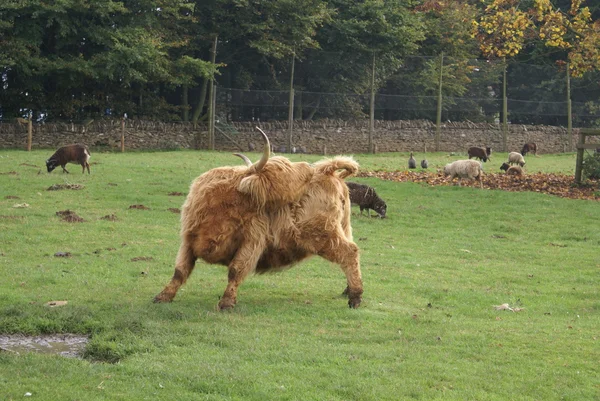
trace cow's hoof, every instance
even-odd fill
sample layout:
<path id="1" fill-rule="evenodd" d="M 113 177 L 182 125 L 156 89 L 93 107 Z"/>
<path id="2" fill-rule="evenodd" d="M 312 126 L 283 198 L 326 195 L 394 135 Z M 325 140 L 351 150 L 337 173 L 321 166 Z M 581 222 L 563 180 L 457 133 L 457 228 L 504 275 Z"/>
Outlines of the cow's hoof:
<path id="1" fill-rule="evenodd" d="M 233 309 L 235 305 L 235 300 L 227 299 L 221 299 L 219 303 L 218 304 L 218 309 L 222 311 L 227 310 Z"/>
<path id="2" fill-rule="evenodd" d="M 168 297 L 162 294 L 159 294 L 153 298 L 153 302 L 156 303 L 164 303 L 171 302 L 173 298 L 172 297 Z"/>
<path id="3" fill-rule="evenodd" d="M 348 304 L 350 308 L 354 309 L 359 307 L 361 303 L 362 299 L 359 297 L 357 298 L 353 298 L 349 299 Z"/>

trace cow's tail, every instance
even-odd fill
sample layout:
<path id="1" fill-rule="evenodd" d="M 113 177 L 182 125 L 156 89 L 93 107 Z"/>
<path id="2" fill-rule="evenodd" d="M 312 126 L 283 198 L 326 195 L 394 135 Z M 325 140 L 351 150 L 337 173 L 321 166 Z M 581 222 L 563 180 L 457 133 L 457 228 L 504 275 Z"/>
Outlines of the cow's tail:
<path id="1" fill-rule="evenodd" d="M 357 173 L 359 168 L 359 164 L 351 157 L 345 156 L 336 156 L 335 158 L 322 160 L 314 164 L 315 170 L 319 173 L 327 175 L 333 175 L 339 170 L 343 170 L 339 173 L 339 177 L 343 179 Z"/>

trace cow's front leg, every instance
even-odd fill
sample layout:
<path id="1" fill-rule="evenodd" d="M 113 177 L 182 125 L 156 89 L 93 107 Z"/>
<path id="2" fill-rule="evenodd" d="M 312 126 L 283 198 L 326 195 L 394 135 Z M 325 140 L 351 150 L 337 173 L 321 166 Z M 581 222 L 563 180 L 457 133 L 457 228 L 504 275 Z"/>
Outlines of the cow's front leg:
<path id="1" fill-rule="evenodd" d="M 228 270 L 228 284 L 221 299 L 217 305 L 220 310 L 230 309 L 234 307 L 237 301 L 237 290 L 239 286 L 249 274 L 255 270 L 258 261 L 265 247 L 264 237 L 244 242 L 229 265 Z"/>

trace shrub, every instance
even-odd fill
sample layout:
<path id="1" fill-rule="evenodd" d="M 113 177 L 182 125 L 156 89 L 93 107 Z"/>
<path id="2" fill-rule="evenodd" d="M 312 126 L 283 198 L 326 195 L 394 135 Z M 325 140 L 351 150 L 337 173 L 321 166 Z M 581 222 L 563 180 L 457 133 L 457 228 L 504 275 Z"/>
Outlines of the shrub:
<path id="1" fill-rule="evenodd" d="M 584 159 L 582 169 L 583 176 L 587 179 L 600 179 L 600 153 L 596 152 L 591 155 L 587 155 Z"/>

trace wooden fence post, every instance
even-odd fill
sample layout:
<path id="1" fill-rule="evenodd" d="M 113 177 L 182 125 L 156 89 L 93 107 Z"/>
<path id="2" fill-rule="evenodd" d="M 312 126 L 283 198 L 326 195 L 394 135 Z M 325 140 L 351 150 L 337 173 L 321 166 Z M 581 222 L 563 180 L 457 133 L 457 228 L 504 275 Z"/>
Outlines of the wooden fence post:
<path id="1" fill-rule="evenodd" d="M 30 112 L 27 124 L 28 135 L 27 138 L 27 151 L 31 151 L 32 147 L 32 115 Z"/>
<path id="2" fill-rule="evenodd" d="M 120 142 L 121 148 L 121 152 L 124 152 L 125 150 L 125 117 L 122 117 L 121 122 L 121 144 Z"/>

